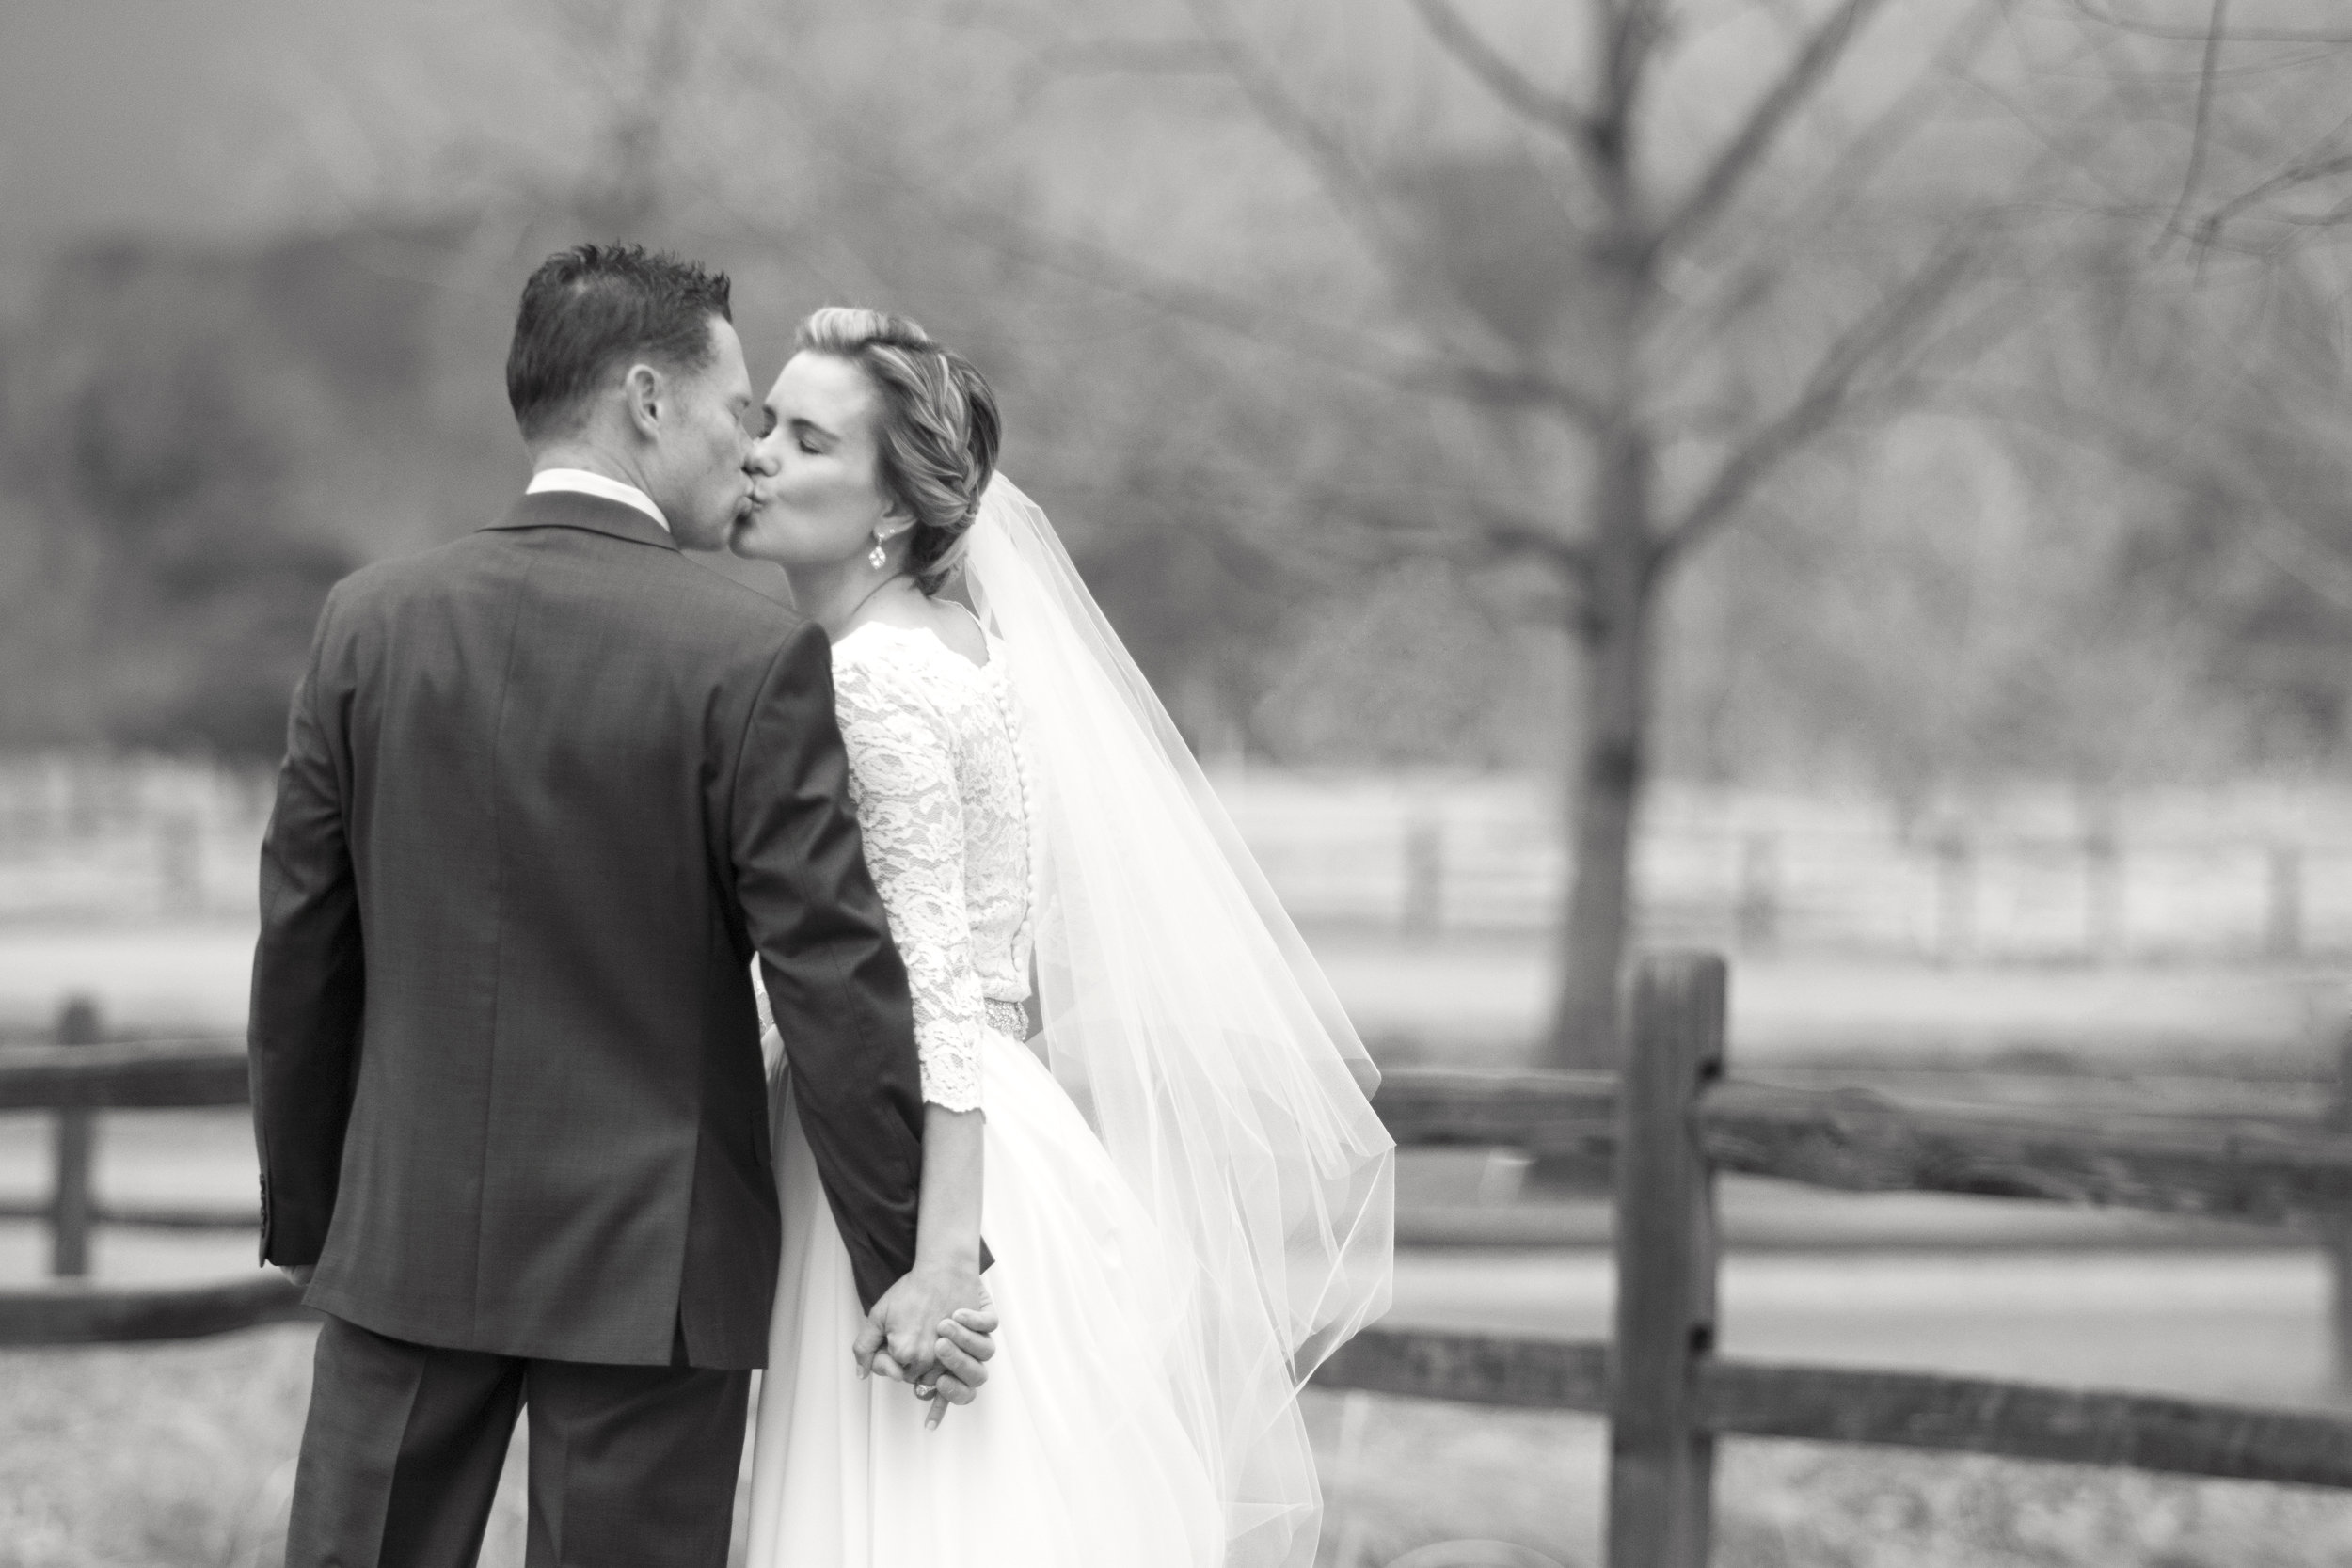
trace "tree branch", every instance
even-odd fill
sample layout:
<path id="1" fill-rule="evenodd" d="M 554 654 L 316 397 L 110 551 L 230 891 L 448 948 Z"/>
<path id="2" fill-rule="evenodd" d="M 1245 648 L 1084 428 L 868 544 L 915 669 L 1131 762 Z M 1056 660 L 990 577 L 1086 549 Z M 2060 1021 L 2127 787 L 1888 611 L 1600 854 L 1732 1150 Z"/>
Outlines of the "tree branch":
<path id="1" fill-rule="evenodd" d="M 1337 135 L 1322 124 L 1236 35 L 1223 25 L 1217 0 L 1186 0 L 1205 41 L 1263 122 L 1309 163 L 1338 211 L 1393 269 L 1409 275 L 1411 259 L 1402 256 L 1402 243 L 1390 224 L 1376 182 Z"/>
<path id="2" fill-rule="evenodd" d="M 1304 159 L 1343 218 L 1352 226 L 1389 276 L 1393 287 L 1444 352 L 1424 370 L 1477 401 L 1550 408 L 1590 430 L 1611 417 L 1595 397 L 1571 384 L 1530 370 L 1499 367 L 1464 343 L 1464 313 L 1430 286 L 1430 266 L 1392 227 L 1378 182 L 1346 147 L 1223 22 L 1220 0 L 1187 0 L 1206 41 L 1263 123 Z"/>
<path id="3" fill-rule="evenodd" d="M 1883 6 L 1885 0 L 1841 0 L 1831 15 L 1817 28 L 1773 85 L 1756 104 L 1739 132 L 1729 140 L 1681 206 L 1661 227 L 1655 244 L 1661 251 L 1687 244 L 1728 202 L 1775 141 L 1788 122 L 1823 83 L 1860 30 Z"/>
<path id="4" fill-rule="evenodd" d="M 1572 383 L 1527 370 L 1496 368 L 1475 363 L 1442 362 L 1431 368 L 1430 377 L 1453 380 L 1460 394 L 1473 401 L 1496 406 L 1542 407 L 1562 415 L 1587 431 L 1600 430 L 1613 420 L 1614 412 L 1595 394 Z M 1438 389 L 1433 379 L 1429 389 Z"/>
<path id="5" fill-rule="evenodd" d="M 2247 544 L 2266 564 L 2338 611 L 2352 615 L 2352 559 L 2313 538 L 2311 529 L 2280 505 L 2263 467 L 2256 466 L 2251 479 L 2237 466 L 2195 451 L 2195 442 L 2130 428 L 2106 411 L 2094 413 L 2037 388 L 2010 390 L 1969 402 L 1969 410 L 1979 416 L 2023 423 L 2039 433 L 2057 434 L 2136 469 L 2161 475 L 2176 487 L 2213 489 L 2237 503 Z"/>
<path id="6" fill-rule="evenodd" d="M 1481 499 L 1472 503 L 1470 513 L 1489 546 L 1498 553 L 1508 555 L 1533 555 L 1547 562 L 1581 585 L 1589 585 L 1594 569 L 1593 552 L 1586 542 L 1565 537 L 1539 519 Z"/>
<path id="7" fill-rule="evenodd" d="M 1975 254 L 1965 245 L 1947 248 L 1841 333 L 1814 367 L 1795 399 L 1727 457 L 1677 522 L 1654 541 L 1647 569 L 1654 574 L 1726 525 L 1752 491 L 1803 444 L 1833 423 L 1844 410 L 1857 377 L 1889 352 L 1949 296 L 1975 263 Z"/>
<path id="8" fill-rule="evenodd" d="M 1879 114 L 1843 135 L 1844 148 L 1798 199 L 1774 203 L 1773 216 L 1761 231 L 1772 235 L 1772 244 L 1746 243 L 1747 259 L 1722 271 L 1704 294 L 1693 294 L 1692 308 L 1669 322 L 1661 334 L 1660 360 L 1669 365 L 1714 344 L 1741 315 L 1772 296 L 1772 285 L 1786 267 L 1785 239 L 1824 232 L 1833 218 L 1856 203 L 1892 159 L 1942 113 L 1970 81 L 1969 72 L 1993 36 L 2003 13 L 2001 0 L 1981 0 L 1969 18 L 1948 35 L 1931 71 L 1933 80 L 1900 91 Z"/>
<path id="9" fill-rule="evenodd" d="M 2134 35 L 2170 41 L 2203 42 L 2210 35 L 2210 30 L 2171 27 L 2125 17 L 2090 0 L 2072 0 L 2074 8 L 2085 17 L 2105 26 Z M 2233 42 L 2307 45 L 2352 44 L 2352 32 L 2285 28 L 2238 28 L 2233 35 Z"/>
<path id="10" fill-rule="evenodd" d="M 1172 40 L 1104 38 L 1082 40 L 1057 40 L 1036 46 L 1018 74 L 1016 90 L 1025 97 L 1051 80 L 1090 73 L 1174 76 L 1225 74 L 1225 59 L 1212 45 L 1201 40 Z"/>
<path id="11" fill-rule="evenodd" d="M 2247 536 L 2257 554 L 2280 574 L 2296 581 L 2338 612 L 2352 615 L 2352 564 L 2315 545 L 2302 529 L 2265 509 L 2257 508 Z"/>
<path id="12" fill-rule="evenodd" d="M 2198 225 L 2201 243 L 2211 243 L 2230 221 L 2270 197 L 2352 172 L 2352 151 L 2325 157 L 2313 156 L 2300 160 L 2214 209 Z"/>
<path id="13" fill-rule="evenodd" d="M 1589 587 L 1594 563 L 1587 542 L 1565 535 L 1540 516 L 1484 497 L 1431 504 L 1428 514 L 1406 513 L 1389 494 L 1374 498 L 1327 487 L 1319 493 L 1323 504 L 1375 529 L 1388 539 L 1391 550 L 1474 564 L 1493 564 L 1498 559 L 1531 558 L 1549 566 L 1580 594 Z"/>
<path id="14" fill-rule="evenodd" d="M 1573 142 L 1582 142 L 1592 129 L 1585 112 L 1568 96 L 1549 90 L 1534 81 L 1470 27 L 1449 0 L 1411 0 L 1415 9 L 1434 40 L 1503 103 L 1523 118 Z"/>
<path id="15" fill-rule="evenodd" d="M 1596 138 L 1619 137 L 1629 131 L 1639 103 L 1640 90 L 1650 53 L 1668 33 L 1672 22 L 1661 12 L 1661 0 L 1586 0 L 1600 24 L 1603 107 L 1593 116 Z"/>
<path id="16" fill-rule="evenodd" d="M 1595 395 L 1573 384 L 1523 368 L 1491 364 L 1475 358 L 1423 354 L 1388 344 L 1300 312 L 1269 310 L 1250 301 L 1158 272 L 1124 254 L 1082 239 L 1045 232 L 993 211 L 943 204 L 949 224 L 979 238 L 1000 252 L 1160 311 L 1360 374 L 1401 391 L 1454 398 L 1481 405 L 1546 408 L 1584 428 L 1597 428 L 1609 415 Z"/>
<path id="17" fill-rule="evenodd" d="M 2207 148 L 2214 89 L 2220 52 L 2227 31 L 2229 0 L 2211 0 L 2208 27 L 2203 48 L 2191 129 L 2191 142 L 2181 190 L 2151 254 L 2160 255 L 2180 230 L 2183 219 L 2201 178 Z"/>

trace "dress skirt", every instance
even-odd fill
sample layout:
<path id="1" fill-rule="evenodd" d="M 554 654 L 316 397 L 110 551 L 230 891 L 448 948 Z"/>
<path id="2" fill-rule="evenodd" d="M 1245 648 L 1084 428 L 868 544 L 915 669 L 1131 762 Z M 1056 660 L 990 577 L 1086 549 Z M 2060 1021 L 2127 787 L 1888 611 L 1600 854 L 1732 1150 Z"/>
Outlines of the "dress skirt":
<path id="1" fill-rule="evenodd" d="M 850 1348 L 864 1322 L 844 1248 L 788 1092 L 779 1096 L 774 1132 L 785 1234 L 779 1285 L 755 1430 L 748 1564 L 763 1568 L 1217 1568 L 1226 1540 L 1218 1496 L 1166 1374 L 1186 1291 L 1177 1263 L 1070 1098 L 1027 1046 L 991 1031 L 981 1051 L 986 1127 L 982 1231 L 995 1259 L 984 1280 L 1002 1323 L 988 1381 L 972 1405 L 951 1408 L 936 1431 L 923 1428 L 928 1406 L 903 1382 L 856 1376 Z"/>

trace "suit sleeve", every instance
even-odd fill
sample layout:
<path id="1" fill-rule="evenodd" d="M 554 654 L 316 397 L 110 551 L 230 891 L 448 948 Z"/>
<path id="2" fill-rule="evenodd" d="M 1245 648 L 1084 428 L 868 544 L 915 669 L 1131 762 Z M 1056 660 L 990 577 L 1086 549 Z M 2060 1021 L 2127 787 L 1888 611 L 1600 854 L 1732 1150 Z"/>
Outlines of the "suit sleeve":
<path id="1" fill-rule="evenodd" d="M 786 1056 L 801 1120 L 850 1259 L 860 1299 L 868 1308 L 914 1262 L 922 1156 L 921 1082 L 906 971 L 891 940 L 885 911 L 869 875 L 849 789 L 848 765 L 834 712 L 829 644 L 821 629 L 810 625 L 796 632 L 774 660 L 757 695 L 738 759 L 731 834 L 737 887 Z"/>
<path id="2" fill-rule="evenodd" d="M 348 772 L 348 735 L 328 653 L 336 598 L 330 595 L 290 712 L 287 747 L 261 858 L 261 927 L 254 962 L 248 1028 L 249 1074 L 262 1180 L 262 1258 L 264 1262 L 301 1264 L 318 1260 L 331 1219 L 358 1053 L 365 984 L 357 884 L 345 832 L 343 788 Z"/>

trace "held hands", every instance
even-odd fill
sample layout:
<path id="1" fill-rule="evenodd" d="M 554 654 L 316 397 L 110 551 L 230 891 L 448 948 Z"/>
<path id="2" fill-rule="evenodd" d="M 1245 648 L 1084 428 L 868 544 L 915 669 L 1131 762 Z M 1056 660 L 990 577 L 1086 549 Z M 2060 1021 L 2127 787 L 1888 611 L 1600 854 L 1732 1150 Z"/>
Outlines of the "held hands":
<path id="1" fill-rule="evenodd" d="M 965 1267 L 918 1263 L 875 1304 L 851 1350 L 861 1377 L 877 1373 L 914 1385 L 916 1397 L 932 1402 L 925 1426 L 935 1429 L 950 1405 L 969 1403 L 987 1377 L 986 1362 L 993 1357 L 998 1321 L 976 1271 Z"/>

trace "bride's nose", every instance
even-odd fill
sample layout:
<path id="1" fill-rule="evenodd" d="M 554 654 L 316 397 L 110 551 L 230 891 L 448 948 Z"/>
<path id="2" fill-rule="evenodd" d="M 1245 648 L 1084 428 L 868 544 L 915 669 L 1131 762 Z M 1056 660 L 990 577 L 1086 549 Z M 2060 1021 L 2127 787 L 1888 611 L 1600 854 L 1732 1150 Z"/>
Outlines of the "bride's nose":
<path id="1" fill-rule="evenodd" d="M 744 464 L 746 472 L 756 477 L 772 477 L 779 471 L 780 466 L 776 459 L 768 450 L 766 442 L 754 442 Z"/>

